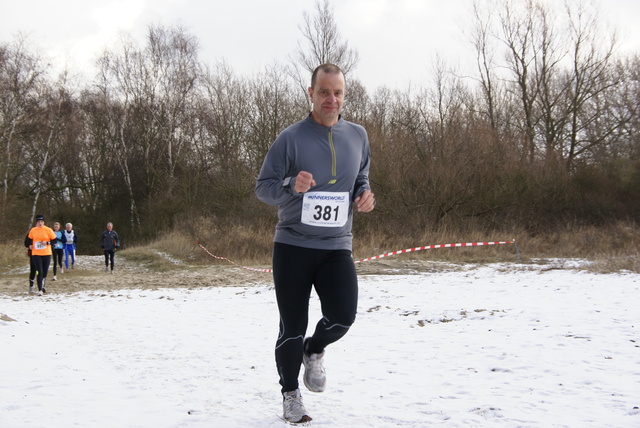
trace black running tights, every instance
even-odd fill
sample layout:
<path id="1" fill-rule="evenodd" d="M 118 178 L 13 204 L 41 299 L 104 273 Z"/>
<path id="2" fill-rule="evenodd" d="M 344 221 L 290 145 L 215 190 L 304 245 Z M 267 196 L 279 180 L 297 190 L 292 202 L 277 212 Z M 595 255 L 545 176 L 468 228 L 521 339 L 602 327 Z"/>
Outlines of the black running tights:
<path id="1" fill-rule="evenodd" d="M 320 250 L 304 248 L 279 243 L 275 243 L 273 255 L 273 272 L 277 302 L 280 316 L 279 336 L 276 343 L 275 356 L 282 392 L 292 391 L 298 388 L 298 381 L 303 355 L 303 342 L 307 329 L 309 318 L 308 309 L 312 286 L 316 291 L 320 300 L 322 317 L 317 324 L 309 345 L 309 352 L 321 354 L 326 346 L 337 341 L 345 335 L 355 320 L 357 308 L 358 290 L 357 277 L 351 251 L 347 250 Z"/>
<path id="2" fill-rule="evenodd" d="M 44 285 L 49 268 L 51 259 L 51 255 L 42 256 L 36 255 L 32 255 L 32 260 L 35 267 L 37 271 L 37 280 L 38 290 L 42 292 Z"/>
<path id="3" fill-rule="evenodd" d="M 115 269 L 114 268 L 114 262 L 115 250 L 104 250 L 105 261 L 105 265 L 108 269 L 109 265 L 109 261 L 111 264 L 111 270 Z"/>
<path id="4" fill-rule="evenodd" d="M 53 249 L 53 272 L 55 276 L 57 273 L 57 269 L 58 265 L 61 269 L 63 265 L 63 263 L 64 249 L 60 248 L 62 249 Z"/>

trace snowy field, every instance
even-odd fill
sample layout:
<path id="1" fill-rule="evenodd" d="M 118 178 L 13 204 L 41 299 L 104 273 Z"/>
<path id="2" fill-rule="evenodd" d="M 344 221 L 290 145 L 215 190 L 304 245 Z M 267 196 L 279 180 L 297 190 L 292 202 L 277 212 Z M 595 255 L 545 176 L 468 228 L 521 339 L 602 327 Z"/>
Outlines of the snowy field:
<path id="1" fill-rule="evenodd" d="M 326 349 L 325 363 L 328 379 L 327 391 L 318 395 L 301 388 L 312 426 L 341 427 L 594 427 L 640 427 L 640 274 L 593 274 L 565 268 L 512 264 L 468 267 L 461 270 L 432 273 L 360 276 L 359 314 L 355 325 L 343 340 Z M 186 289 L 91 291 L 43 296 L 0 296 L 0 428 L 43 427 L 283 427 L 281 399 L 273 354 L 278 322 L 273 289 L 266 274 L 264 284 Z M 311 305 L 311 331 L 320 313 L 315 298 Z"/>

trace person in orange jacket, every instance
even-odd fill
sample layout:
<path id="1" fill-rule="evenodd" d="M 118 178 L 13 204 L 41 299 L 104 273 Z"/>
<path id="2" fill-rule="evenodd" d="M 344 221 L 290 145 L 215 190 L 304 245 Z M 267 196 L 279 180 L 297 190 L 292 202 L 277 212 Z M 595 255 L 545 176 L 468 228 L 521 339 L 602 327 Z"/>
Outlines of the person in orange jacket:
<path id="1" fill-rule="evenodd" d="M 53 230 L 45 225 L 44 216 L 39 213 L 36 217 L 36 226 L 31 229 L 28 235 L 30 242 L 29 248 L 31 251 L 31 255 L 33 263 L 38 272 L 37 275 L 38 295 L 46 294 L 45 285 L 46 279 L 52 255 L 51 243 L 56 241 L 57 238 Z"/>

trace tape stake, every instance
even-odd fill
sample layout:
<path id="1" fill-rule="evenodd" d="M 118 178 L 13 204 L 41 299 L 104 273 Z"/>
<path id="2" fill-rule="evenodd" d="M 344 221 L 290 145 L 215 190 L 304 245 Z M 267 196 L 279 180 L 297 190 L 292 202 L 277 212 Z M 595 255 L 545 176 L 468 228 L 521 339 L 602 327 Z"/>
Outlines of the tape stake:
<path id="1" fill-rule="evenodd" d="M 521 263 L 521 259 L 519 249 L 515 239 L 513 239 L 512 242 L 514 245 L 516 250 L 517 256 L 517 263 Z"/>

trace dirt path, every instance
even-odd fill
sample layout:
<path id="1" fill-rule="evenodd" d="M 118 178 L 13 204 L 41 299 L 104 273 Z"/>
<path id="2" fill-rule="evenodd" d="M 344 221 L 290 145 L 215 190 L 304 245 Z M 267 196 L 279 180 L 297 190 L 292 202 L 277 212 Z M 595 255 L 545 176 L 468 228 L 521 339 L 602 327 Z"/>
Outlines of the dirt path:
<path id="1" fill-rule="evenodd" d="M 70 293 L 87 290 L 150 289 L 173 287 L 195 288 L 213 286 L 239 286 L 254 283 L 270 283 L 272 276 L 268 273 L 254 272 L 229 265 L 218 263 L 207 266 L 177 266 L 173 269 L 163 272 L 154 272 L 136 264 L 129 262 L 122 257 L 116 259 L 114 274 L 104 272 L 104 260 L 102 256 L 79 256 L 73 269 L 62 274 L 58 272 L 56 281 L 52 281 L 53 269 L 49 270 L 46 285 L 47 293 Z M 22 295 L 28 291 L 28 266 L 21 268 L 0 276 L 0 294 L 9 295 Z"/>
<path id="2" fill-rule="evenodd" d="M 222 261 L 213 261 L 211 265 L 199 266 L 191 266 L 172 261 L 176 267 L 164 272 L 152 271 L 138 264 L 128 261 L 123 257 L 116 258 L 116 268 L 113 274 L 104 272 L 104 260 L 102 256 L 78 256 L 74 269 L 62 274 L 58 273 L 56 282 L 52 280 L 53 270 L 49 270 L 46 289 L 49 294 L 71 293 L 89 290 L 99 290 L 110 291 L 122 289 L 151 289 L 180 287 L 185 288 L 196 288 L 214 286 L 243 286 L 249 284 L 272 284 L 272 273 L 256 272 Z M 362 275 L 409 274 L 419 272 L 432 271 L 438 267 L 431 262 L 398 258 L 394 259 L 379 260 L 357 264 L 357 273 Z M 5 274 L 0 275 L 0 295 L 24 295 L 28 290 L 28 265 Z"/>

